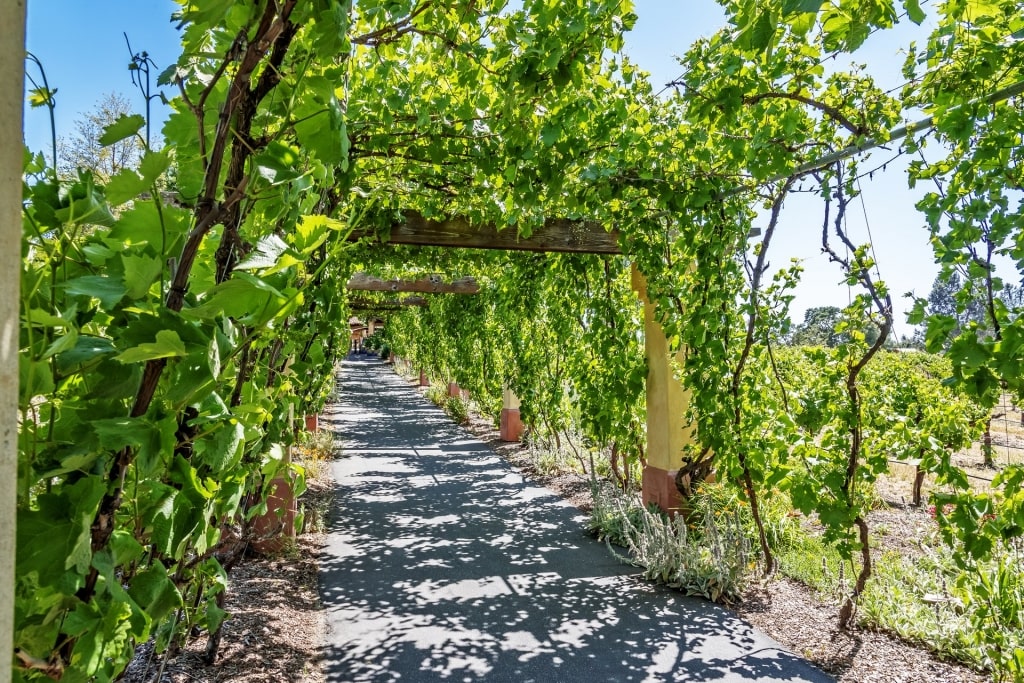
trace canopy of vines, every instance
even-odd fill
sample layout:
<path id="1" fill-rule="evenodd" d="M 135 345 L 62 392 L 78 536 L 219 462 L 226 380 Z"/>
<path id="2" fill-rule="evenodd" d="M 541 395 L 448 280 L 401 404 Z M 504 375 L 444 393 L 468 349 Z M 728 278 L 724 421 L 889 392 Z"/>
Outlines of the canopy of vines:
<path id="1" fill-rule="evenodd" d="M 984 495 L 972 492 L 948 455 L 972 435 L 962 404 L 935 405 L 919 385 L 872 370 L 892 327 L 892 297 L 873 267 L 870 250 L 847 237 L 843 216 L 857 189 L 860 154 L 828 155 L 851 146 L 884 142 L 907 119 L 932 118 L 892 148 L 914 156 L 906 182 L 935 185 L 918 206 L 941 268 L 984 283 L 987 324 L 962 330 L 918 301 L 911 323 L 926 323 L 928 349 L 946 354 L 948 385 L 963 399 L 988 409 L 1006 392 L 1023 399 L 1024 319 L 1001 302 L 992 259 L 1008 256 L 1023 273 L 1024 12 L 1015 0 L 950 0 L 928 8 L 938 21 L 927 43 L 908 49 L 903 90 L 883 93 L 865 73 L 825 71 L 831 55 L 855 52 L 871 32 L 925 17 L 917 0 L 723 0 L 730 24 L 687 50 L 675 94 L 660 97 L 619 50 L 635 18 L 628 0 L 469 0 L 256 0 L 179 0 L 182 49 L 177 63 L 154 78 L 173 106 L 156 146 L 144 116 L 125 116 L 105 130 L 105 145 L 136 135 L 147 144 L 140 164 L 102 180 L 87 171 L 59 177 L 48 149 L 27 153 L 24 186 L 15 679 L 113 680 L 138 644 L 155 635 L 161 648 L 195 625 L 215 630 L 224 616 L 215 598 L 227 582 L 222 563 L 228 542 L 244 536 L 294 437 L 288 415 L 317 412 L 332 389 L 336 359 L 349 348 L 346 283 L 351 274 L 476 276 L 480 295 L 429 297 L 429 306 L 387 314 L 389 342 L 397 353 L 467 389 L 497 410 L 503 385 L 521 396 L 525 420 L 556 434 L 571 422 L 592 441 L 634 461 L 645 456 L 642 312 L 630 285 L 630 263 L 642 273 L 672 349 L 685 351 L 675 371 L 694 396 L 686 420 L 699 437 L 680 471 L 681 488 L 713 471 L 741 489 L 756 514 L 758 495 L 782 487 L 801 511 L 818 513 L 828 540 L 862 567 L 854 597 L 871 575 L 864 491 L 886 469 L 888 454 L 919 458 L 944 487 L 942 527 L 966 566 L 1024 533 L 1024 467 L 1007 467 Z M 813 354 L 813 371 L 774 353 L 800 267 L 770 273 L 768 256 L 783 202 L 801 178 L 821 196 L 821 245 L 857 294 L 842 313 L 843 342 L 834 352 Z M 459 217 L 528 234 L 547 217 L 588 219 L 620 232 L 623 256 L 547 255 L 404 248 L 348 239 L 353 231 L 374 231 L 381 241 L 410 208 L 430 217 Z M 33 105 L 52 106 L 56 92 L 31 63 Z M 771 217 L 760 238 L 749 237 L 758 210 Z M 1024 652 L 999 651 L 1012 665 L 1024 670 Z M 150 64 L 140 53 L 133 71 L 148 76 Z"/>

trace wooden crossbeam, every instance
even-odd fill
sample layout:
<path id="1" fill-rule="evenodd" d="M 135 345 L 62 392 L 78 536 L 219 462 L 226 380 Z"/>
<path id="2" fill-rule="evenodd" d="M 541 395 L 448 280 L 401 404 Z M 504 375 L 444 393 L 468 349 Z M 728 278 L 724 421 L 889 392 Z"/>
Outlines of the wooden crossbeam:
<path id="1" fill-rule="evenodd" d="M 440 275 L 432 275 L 412 280 L 384 280 L 380 278 L 360 271 L 352 276 L 347 285 L 349 291 L 359 291 L 402 292 L 429 293 L 475 294 L 479 292 L 479 286 L 473 277 L 461 277 L 446 283 Z"/>
<path id="2" fill-rule="evenodd" d="M 533 251 L 538 252 L 561 252 L 621 254 L 617 232 L 608 232 L 597 222 L 552 218 L 548 219 L 528 237 L 520 237 L 515 226 L 509 226 L 500 230 L 493 224 L 472 224 L 464 219 L 456 217 L 440 220 L 427 219 L 420 213 L 408 210 L 403 212 L 404 221 L 392 224 L 388 243 L 409 245 Z M 353 231 L 352 239 L 375 236 L 373 231 Z"/>
<path id="3" fill-rule="evenodd" d="M 371 299 L 357 298 L 349 299 L 348 303 L 351 310 L 398 310 L 409 307 L 422 307 L 427 305 L 427 301 L 424 297 L 418 296 L 410 296 L 399 299 L 391 299 L 375 301 Z"/>

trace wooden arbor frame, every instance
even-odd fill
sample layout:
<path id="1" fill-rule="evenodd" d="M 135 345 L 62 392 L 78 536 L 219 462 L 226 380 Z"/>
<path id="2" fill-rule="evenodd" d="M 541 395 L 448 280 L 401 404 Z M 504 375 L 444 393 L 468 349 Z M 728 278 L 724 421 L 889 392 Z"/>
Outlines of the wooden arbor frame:
<path id="1" fill-rule="evenodd" d="M 646 281 L 642 273 L 633 268 L 633 286 L 644 306 L 645 349 L 648 363 L 648 375 L 646 384 L 647 402 L 648 463 L 643 475 L 643 500 L 645 504 L 653 502 L 666 511 L 678 509 L 681 503 L 674 476 L 682 463 L 682 447 L 696 437 L 690 427 L 681 423 L 679 417 L 687 412 L 690 395 L 675 377 L 666 339 L 652 304 L 647 297 Z M 495 249 L 543 252 L 567 252 L 615 255 L 622 253 L 617 232 L 607 231 L 597 222 L 550 218 L 527 237 L 521 237 L 513 226 L 500 231 L 495 224 L 474 225 L 463 218 L 429 219 L 414 211 L 403 211 L 404 222 L 392 224 L 388 243 L 456 248 Z M 439 275 L 406 281 L 394 280 L 386 281 L 360 272 L 349 281 L 349 290 L 370 291 L 471 294 L 479 290 L 472 278 L 461 278 L 446 284 Z M 518 418 L 518 399 L 507 390 L 501 419 L 504 428 L 506 416 Z M 366 231 L 353 233 L 353 239 L 374 238 L 374 233 Z"/>
<path id="2" fill-rule="evenodd" d="M 415 211 L 407 210 L 402 212 L 403 220 L 392 225 L 387 240 L 381 240 L 373 231 L 355 230 L 351 236 L 352 240 L 367 238 L 393 244 L 463 248 L 515 250 L 542 252 L 565 252 L 611 254 L 621 254 L 618 232 L 608 232 L 599 222 L 553 218 L 546 219 L 543 225 L 534 229 L 528 237 L 521 237 L 515 225 L 501 229 L 493 223 L 475 224 L 457 216 L 440 220 L 430 219 Z"/>

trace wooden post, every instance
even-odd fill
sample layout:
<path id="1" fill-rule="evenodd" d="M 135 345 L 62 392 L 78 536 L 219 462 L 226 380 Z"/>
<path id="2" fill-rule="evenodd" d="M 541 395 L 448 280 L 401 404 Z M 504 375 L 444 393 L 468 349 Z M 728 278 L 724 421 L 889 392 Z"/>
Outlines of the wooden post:
<path id="1" fill-rule="evenodd" d="M 926 472 L 921 466 L 920 461 L 919 460 L 915 466 L 915 475 L 912 492 L 912 503 L 914 507 L 920 507 L 922 503 L 922 492 L 923 484 L 925 480 Z"/>
<path id="2" fill-rule="evenodd" d="M 524 426 L 521 420 L 520 411 L 520 402 L 518 398 L 511 390 L 506 387 L 503 391 L 503 407 L 500 416 L 499 426 L 500 434 L 500 440 L 508 442 L 519 442 L 524 430 Z"/>
<path id="3" fill-rule="evenodd" d="M 677 510 L 681 507 L 681 497 L 675 484 L 675 476 L 682 463 L 683 448 L 694 440 L 693 428 L 683 422 L 690 400 L 690 392 L 676 379 L 666 337 L 656 317 L 654 305 L 647 299 L 647 283 L 643 275 L 633 265 L 632 284 L 644 306 L 645 348 L 648 366 L 646 393 L 647 403 L 647 464 L 643 472 L 642 499 L 644 505 L 654 502 L 665 512 Z M 683 362 L 683 351 L 676 353 L 675 362 Z"/>
<path id="4" fill-rule="evenodd" d="M 7 665 L 0 664 L 0 683 L 10 683 L 13 646 L 16 519 L 16 493 L 18 450 L 18 358 L 20 277 L 23 146 L 22 142 L 25 70 L 25 0 L 6 0 L 0 4 L 0 26 L 6 26 L 6 37 L 0 44 L 0 121 L 4 122 L 6 133 L 0 137 L 0 275 L 4 293 L 0 300 L 0 426 L 0 651 Z"/>

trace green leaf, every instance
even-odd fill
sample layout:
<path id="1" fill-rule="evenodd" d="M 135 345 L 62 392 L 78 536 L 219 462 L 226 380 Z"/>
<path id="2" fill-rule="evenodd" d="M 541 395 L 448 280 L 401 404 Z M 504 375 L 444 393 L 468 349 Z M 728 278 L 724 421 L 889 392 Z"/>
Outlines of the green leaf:
<path id="1" fill-rule="evenodd" d="M 207 465 L 213 473 L 224 471 L 234 466 L 242 456 L 242 447 L 244 443 L 244 427 L 236 421 L 232 420 L 215 431 L 212 436 L 208 436 L 195 444 L 196 454 L 195 462 Z"/>
<path id="2" fill-rule="evenodd" d="M 137 114 L 130 115 L 121 115 L 117 120 L 105 127 L 103 132 L 98 141 L 103 146 L 108 146 L 125 139 L 137 133 L 145 124 L 145 118 Z"/>
<path id="3" fill-rule="evenodd" d="M 166 206 L 162 214 L 152 202 L 135 203 L 132 209 L 122 214 L 117 222 L 112 228 L 109 236 L 111 240 L 116 240 L 127 245 L 151 244 L 161 252 L 165 238 L 161 221 L 174 217 L 174 222 L 167 226 L 167 229 L 180 228 L 180 215 L 170 212 Z"/>
<path id="4" fill-rule="evenodd" d="M 769 9 L 764 9 L 752 25 L 748 26 L 737 42 L 748 47 L 755 52 L 764 52 L 771 44 L 775 34 L 776 26 L 772 13 Z"/>
<path id="5" fill-rule="evenodd" d="M 973 331 L 968 331 L 957 338 L 950 347 L 949 354 L 956 364 L 961 364 L 967 368 L 972 369 L 979 368 L 985 365 L 991 355 L 990 350 L 981 344 Z"/>
<path id="6" fill-rule="evenodd" d="M 61 317 L 49 313 L 41 309 L 35 308 L 29 310 L 25 316 L 29 325 L 40 327 L 63 327 L 68 325 L 68 321 Z"/>
<path id="7" fill-rule="evenodd" d="M 782 13 L 784 17 L 795 13 L 817 13 L 825 0 L 784 0 L 782 7 Z"/>
<path id="8" fill-rule="evenodd" d="M 314 153 L 323 163 L 330 165 L 339 165 L 343 170 L 347 168 L 350 143 L 347 132 L 347 125 L 340 104 L 331 92 L 326 101 L 315 109 L 309 108 L 295 112 L 305 118 L 295 124 L 296 135 L 303 148 Z"/>
<path id="9" fill-rule="evenodd" d="M 293 245 L 302 257 L 307 257 L 316 249 L 325 242 L 330 232 L 329 221 L 336 224 L 341 221 L 331 221 L 327 217 L 303 216 L 296 225 L 294 232 L 290 235 Z"/>
<path id="10" fill-rule="evenodd" d="M 100 382 L 96 382 L 92 388 L 84 395 L 87 400 L 105 399 L 123 400 L 135 395 L 141 375 L 143 367 L 135 364 L 125 365 L 114 360 L 109 356 L 117 351 L 111 343 L 111 348 L 103 353 L 93 372 L 104 379 Z M 57 358 L 59 363 L 65 354 L 63 354 Z"/>
<path id="11" fill-rule="evenodd" d="M 285 295 L 261 279 L 243 271 L 236 271 L 235 276 L 215 287 L 208 298 L 200 305 L 187 312 L 201 318 L 212 318 L 225 314 L 249 325 L 262 325 L 278 314 L 287 301 Z"/>
<path id="12" fill-rule="evenodd" d="M 202 505 L 206 501 L 212 498 L 213 492 L 200 481 L 195 467 L 181 456 L 177 455 L 174 459 L 172 474 L 172 479 L 182 486 L 182 492 L 198 505 Z"/>
<path id="13" fill-rule="evenodd" d="M 171 330 L 162 330 L 156 334 L 156 341 L 149 343 L 144 343 L 120 353 L 115 359 L 123 363 L 133 363 L 161 358 L 180 357 L 187 355 L 186 347 L 177 333 Z"/>
<path id="14" fill-rule="evenodd" d="M 207 628 L 212 632 L 219 628 L 223 621 L 227 613 L 224 609 L 220 608 L 214 601 L 211 600 L 206 603 L 206 620 Z"/>
<path id="15" fill-rule="evenodd" d="M 83 186 L 79 184 L 72 188 L 72 193 L 66 206 L 55 211 L 54 215 L 60 222 L 78 225 L 100 225 L 108 227 L 112 226 L 116 220 L 109 210 L 104 198 L 97 189 L 88 184 Z"/>
<path id="16" fill-rule="evenodd" d="M 906 10 L 911 21 L 916 24 L 920 25 L 926 17 L 925 12 L 921 8 L 919 0 L 904 0 L 904 7 Z"/>
<path id="17" fill-rule="evenodd" d="M 287 243 L 275 234 L 270 234 L 260 239 L 255 249 L 241 262 L 235 266 L 235 270 L 254 270 L 274 267 L 280 258 L 289 248 Z"/>
<path id="18" fill-rule="evenodd" d="M 125 168 L 110 178 L 104 189 L 107 199 L 112 205 L 117 206 L 135 198 L 140 194 L 148 189 L 148 184 L 133 169 Z"/>
<path id="19" fill-rule="evenodd" d="M 157 151 L 150 151 L 145 154 L 140 163 L 139 170 L 147 186 L 151 185 L 166 171 L 170 164 L 170 157 L 168 149 Z"/>
<path id="20" fill-rule="evenodd" d="M 550 147 L 558 140 L 561 134 L 561 127 L 555 124 L 549 124 L 544 127 L 541 132 L 541 140 L 545 146 Z"/>
<path id="21" fill-rule="evenodd" d="M 58 91 L 57 87 L 51 90 L 41 86 L 29 90 L 28 95 L 28 100 L 32 108 L 36 108 L 44 106 L 52 105 L 54 96 Z"/>
<path id="22" fill-rule="evenodd" d="M 105 449 L 112 451 L 118 451 L 126 447 L 138 448 L 149 439 L 154 429 L 153 424 L 144 417 L 121 417 L 96 420 L 92 420 L 90 425 L 98 437 L 100 446 Z"/>
<path id="23" fill-rule="evenodd" d="M 17 524 L 17 542 L 16 559 L 18 577 L 34 573 L 41 584 L 52 583 L 72 567 L 81 575 L 86 572 L 91 561 L 91 528 L 100 500 L 107 489 L 101 477 L 83 477 L 73 484 L 66 484 L 53 493 L 45 493 L 38 496 L 35 510 L 19 510 Z"/>
<path id="24" fill-rule="evenodd" d="M 67 281 L 63 285 L 67 293 L 73 296 L 86 296 L 100 300 L 103 306 L 108 309 L 112 308 L 123 298 L 127 291 L 125 287 L 119 281 L 107 276 L 97 275 L 80 276 Z"/>
<path id="25" fill-rule="evenodd" d="M 158 621 L 182 604 L 181 595 L 168 575 L 162 562 L 156 560 L 145 570 L 139 573 L 132 581 L 128 591 L 129 595 L 144 609 L 154 621 Z"/>
<path id="26" fill-rule="evenodd" d="M 44 352 L 39 360 L 45 360 L 59 353 L 64 352 L 75 347 L 78 340 L 78 331 L 72 327 L 67 333 L 56 338 Z"/>
<path id="27" fill-rule="evenodd" d="M 128 297 L 134 300 L 141 299 L 147 296 L 150 286 L 159 278 L 164 266 L 163 262 L 158 258 L 145 254 L 123 254 L 121 258 L 124 268 L 124 283 L 126 287 Z"/>

